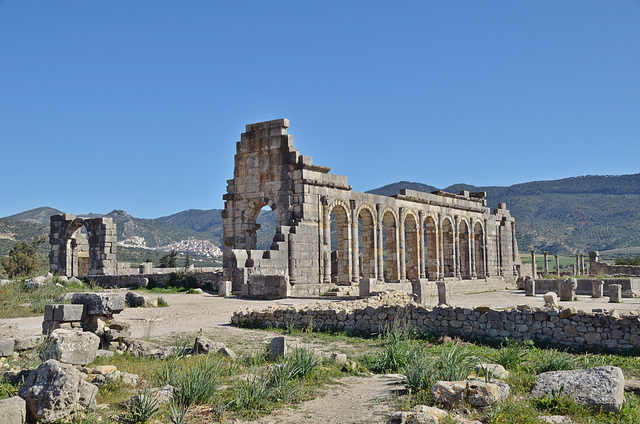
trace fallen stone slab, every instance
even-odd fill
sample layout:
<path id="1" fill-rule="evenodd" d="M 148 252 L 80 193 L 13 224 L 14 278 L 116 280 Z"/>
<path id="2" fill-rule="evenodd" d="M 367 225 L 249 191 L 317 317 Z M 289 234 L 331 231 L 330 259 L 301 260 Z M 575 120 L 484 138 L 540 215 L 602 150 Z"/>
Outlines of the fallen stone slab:
<path id="1" fill-rule="evenodd" d="M 540 374 L 531 392 L 532 396 L 537 398 L 546 396 L 550 397 L 556 394 L 560 393 L 573 399 L 576 403 L 593 406 L 606 411 L 618 411 L 624 403 L 624 395 L 625 379 L 620 367 L 604 366 L 582 370 L 562 371 L 553 371 Z"/>
<path id="2" fill-rule="evenodd" d="M 12 338 L 8 338 L 6 339 L 0 339 L 0 357 L 8 357 L 14 354 L 15 340 Z"/>
<path id="3" fill-rule="evenodd" d="M 26 403 L 20 396 L 16 396 L 9 398 L 0 400 L 0 423 L 5 424 L 24 424 L 26 420 Z"/>
<path id="4" fill-rule="evenodd" d="M 85 313 L 89 315 L 111 315 L 119 313 L 125 309 L 125 298 L 124 294 L 120 293 L 107 292 L 103 293 L 83 292 L 78 293 L 74 293 L 71 298 L 71 304 L 81 304 L 85 306 Z"/>
<path id="5" fill-rule="evenodd" d="M 77 365 L 85 365 L 93 361 L 97 353 L 100 342 L 100 338 L 93 333 L 71 330 L 58 329 L 53 331 L 45 341 L 44 347 L 40 352 L 40 358 L 44 361 L 52 359 L 68 364 Z"/>
<path id="6" fill-rule="evenodd" d="M 172 348 L 165 347 L 155 343 L 142 340 L 132 340 L 128 347 L 127 351 L 131 356 L 135 356 L 139 357 L 146 356 L 153 357 L 161 359 L 171 355 L 173 352 Z"/>
<path id="7" fill-rule="evenodd" d="M 96 400 L 98 388 L 92 384 L 84 381 L 84 374 L 71 365 L 62 363 L 53 359 L 44 362 L 28 376 L 23 386 L 21 386 L 18 393 L 26 402 L 27 417 L 31 421 L 46 423 L 50 423 L 67 420 L 77 410 L 93 410 L 97 407 Z"/>
<path id="8" fill-rule="evenodd" d="M 394 412 L 387 422 L 387 424 L 439 424 L 449 415 L 448 412 L 438 408 L 421 405 L 417 405 L 411 411 L 402 411 Z"/>
<path id="9" fill-rule="evenodd" d="M 488 373 L 491 377 L 491 378 L 504 380 L 508 378 L 510 374 L 502 365 L 496 364 L 485 363 L 483 364 L 479 364 L 475 366 L 474 371 L 476 375 L 480 376 L 484 376 Z"/>
<path id="10" fill-rule="evenodd" d="M 14 338 L 15 345 L 14 346 L 14 350 L 19 352 L 36 348 L 40 344 L 44 341 L 44 337 L 40 335 L 36 336 L 20 336 Z"/>

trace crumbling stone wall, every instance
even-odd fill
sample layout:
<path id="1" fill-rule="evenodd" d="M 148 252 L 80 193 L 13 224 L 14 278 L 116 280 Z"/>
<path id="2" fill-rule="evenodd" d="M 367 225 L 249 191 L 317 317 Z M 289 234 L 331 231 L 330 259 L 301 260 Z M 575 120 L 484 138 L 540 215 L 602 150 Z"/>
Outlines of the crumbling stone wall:
<path id="1" fill-rule="evenodd" d="M 77 217 L 71 214 L 60 214 L 50 216 L 50 272 L 62 276 L 77 276 L 112 275 L 117 273 L 116 246 L 117 238 L 116 227 L 111 218 L 96 218 L 92 219 Z"/>
<path id="2" fill-rule="evenodd" d="M 395 282 L 412 281 L 420 279 L 441 280 L 493 279 L 515 281 L 520 264 L 515 233 L 515 222 L 503 202 L 493 212 L 486 206 L 485 193 L 447 193 L 440 191 L 429 193 L 407 190 L 390 197 L 352 191 L 346 177 L 329 173 L 330 168 L 313 164 L 312 157 L 301 155 L 293 145 L 293 137 L 287 133 L 288 120 L 281 119 L 248 125 L 236 147 L 234 178 L 228 181 L 223 218 L 224 276 L 232 281 L 234 291 L 260 292 L 259 288 L 247 289 L 251 275 L 288 276 L 288 286 L 280 291 L 294 296 L 323 293 L 336 285 L 354 285 L 364 278 Z M 265 205 L 274 211 L 276 233 L 270 250 L 256 250 L 257 215 Z M 331 234 L 332 213 L 337 231 Z M 254 279 L 256 284 L 265 279 Z"/>
<path id="3" fill-rule="evenodd" d="M 394 322 L 405 323 L 427 334 L 459 336 L 468 339 L 474 338 L 497 341 L 507 339 L 519 341 L 531 339 L 561 347 L 576 348 L 590 347 L 596 349 L 627 350 L 640 348 L 640 316 L 634 313 L 622 316 L 612 311 L 596 310 L 590 313 L 568 308 L 564 310 L 525 307 L 506 310 L 494 310 L 489 307 L 466 308 L 450 306 L 424 307 L 410 301 L 408 297 L 395 294 L 384 294 L 369 299 L 346 302 L 272 307 L 261 311 L 251 310 L 235 312 L 232 321 L 236 325 L 249 324 L 267 327 L 284 327 L 292 325 L 298 328 L 335 329 L 343 331 L 375 334 L 379 332 L 382 326 L 391 326 Z"/>
<path id="4" fill-rule="evenodd" d="M 626 276 L 640 276 L 640 266 L 620 265 L 610 265 L 603 262 L 599 262 L 599 252 L 595 251 L 589 251 L 589 271 L 590 275 Z"/>

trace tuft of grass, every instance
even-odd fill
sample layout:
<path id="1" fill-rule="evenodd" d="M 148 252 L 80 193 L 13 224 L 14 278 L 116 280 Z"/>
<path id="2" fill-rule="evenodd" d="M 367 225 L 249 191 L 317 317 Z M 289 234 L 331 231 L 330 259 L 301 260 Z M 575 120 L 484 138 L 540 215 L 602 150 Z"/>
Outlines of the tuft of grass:
<path id="1" fill-rule="evenodd" d="M 10 283 L 0 286 L 0 318 L 12 318 L 43 315 L 45 304 L 57 303 L 61 303 L 56 300 L 66 293 L 82 291 L 89 291 L 89 288 L 72 283 L 63 282 L 55 278 L 36 288 L 28 289 L 25 280 L 14 280 Z M 60 281 L 61 286 L 56 285 L 56 281 Z"/>
<path id="2" fill-rule="evenodd" d="M 370 368 L 376 372 L 399 372 L 404 370 L 411 356 L 413 355 L 416 348 L 415 333 L 406 326 L 400 324 L 396 324 L 389 327 L 383 327 L 379 337 L 382 344 L 382 350 L 371 359 Z"/>
<path id="3" fill-rule="evenodd" d="M 223 374 L 221 363 L 213 356 L 203 356 L 205 357 L 190 358 L 190 361 L 184 361 L 174 360 L 166 363 L 162 370 L 162 374 L 165 384 L 169 384 L 177 388 L 178 392 L 174 397 L 175 402 L 180 405 L 187 406 L 194 404 L 200 404 L 209 402 L 217 390 L 219 385 L 221 375 Z"/>
<path id="4" fill-rule="evenodd" d="M 573 357 L 569 354 L 552 350 L 540 350 L 536 358 L 535 369 L 537 374 L 552 371 L 571 370 L 576 369 L 576 362 Z"/>
<path id="5" fill-rule="evenodd" d="M 245 380 L 240 381 L 234 388 L 234 397 L 231 405 L 243 416 L 250 418 L 257 418 L 260 414 L 269 412 L 271 408 L 270 398 L 273 390 L 269 385 L 268 379 L 264 377 L 255 375 L 251 375 Z"/>
<path id="6" fill-rule="evenodd" d="M 167 307 L 170 305 L 162 298 L 164 297 L 157 297 L 158 307 Z"/>
<path id="7" fill-rule="evenodd" d="M 491 357 L 494 362 L 501 365 L 506 369 L 511 370 L 515 369 L 528 359 L 530 349 L 530 344 L 520 343 L 507 339 L 501 343 L 500 348 L 495 351 Z"/>
<path id="8" fill-rule="evenodd" d="M 283 372 L 287 375 L 289 380 L 298 379 L 303 379 L 310 375 L 319 364 L 319 358 L 312 350 L 303 348 L 294 348 L 287 356 L 282 364 Z"/>
<path id="9" fill-rule="evenodd" d="M 130 420 L 134 423 L 147 423 L 151 419 L 158 414 L 160 410 L 159 399 L 151 394 L 149 390 L 146 390 L 142 392 L 138 392 L 137 396 L 133 397 L 131 401 L 125 406 Z"/>
<path id="10" fill-rule="evenodd" d="M 187 416 L 190 410 L 190 405 L 182 405 L 174 401 L 170 402 L 169 409 L 169 417 L 171 424 L 185 424 L 187 421 Z"/>

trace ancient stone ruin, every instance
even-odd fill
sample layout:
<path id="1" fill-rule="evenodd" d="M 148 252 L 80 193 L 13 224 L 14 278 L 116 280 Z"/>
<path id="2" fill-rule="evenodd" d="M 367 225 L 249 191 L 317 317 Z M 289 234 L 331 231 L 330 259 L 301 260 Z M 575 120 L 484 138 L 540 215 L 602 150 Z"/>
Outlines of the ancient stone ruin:
<path id="1" fill-rule="evenodd" d="M 236 291 L 259 296 L 291 296 L 318 295 L 338 285 L 354 285 L 364 279 L 390 282 L 455 280 L 464 285 L 464 280 L 515 281 L 520 263 L 515 233 L 515 222 L 503 202 L 493 212 L 487 206 L 484 192 L 452 194 L 440 191 L 429 193 L 403 189 L 400 193 L 390 197 L 352 191 L 346 177 L 329 173 L 330 168 L 313 164 L 312 157 L 301 155 L 293 146 L 293 137 L 287 133 L 289 122 L 286 118 L 247 125 L 236 150 L 234 176 L 228 183 L 223 214 L 224 272 Z M 275 217 L 276 234 L 269 250 L 256 250 L 257 215 L 264 206 L 271 207 Z M 332 220 L 336 230 L 332 234 Z"/>
<path id="2" fill-rule="evenodd" d="M 116 227 L 111 218 L 96 218 L 92 219 L 77 217 L 71 214 L 51 215 L 50 222 L 50 271 L 54 274 L 68 276 L 78 276 L 111 275 L 116 274 L 117 269 L 116 250 L 116 244 L 117 240 Z"/>

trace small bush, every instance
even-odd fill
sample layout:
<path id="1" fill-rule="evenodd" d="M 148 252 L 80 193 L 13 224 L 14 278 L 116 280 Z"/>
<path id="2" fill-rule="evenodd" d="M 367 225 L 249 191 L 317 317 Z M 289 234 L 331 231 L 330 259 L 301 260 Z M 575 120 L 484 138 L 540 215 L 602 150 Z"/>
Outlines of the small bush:
<path id="1" fill-rule="evenodd" d="M 198 403 L 204 403 L 209 402 L 217 390 L 222 370 L 221 363 L 213 359 L 213 357 L 208 356 L 195 358 L 189 361 L 179 361 L 175 360 L 166 364 L 162 371 L 165 382 L 177 388 L 178 392 L 174 399 L 177 404 L 187 406 Z"/>
<path id="2" fill-rule="evenodd" d="M 395 324 L 389 327 L 383 327 L 379 337 L 382 341 L 382 351 L 373 357 L 370 366 L 374 372 L 398 372 L 404 370 L 410 357 L 412 356 L 416 348 L 413 331 L 406 326 Z"/>
<path id="3" fill-rule="evenodd" d="M 272 390 L 269 386 L 267 378 L 259 376 L 253 375 L 245 380 L 239 382 L 234 389 L 233 407 L 243 415 L 250 418 L 254 418 L 258 416 L 262 413 L 268 412 L 270 404 L 269 398 L 272 396 Z"/>
<path id="4" fill-rule="evenodd" d="M 319 359 L 313 351 L 303 348 L 297 348 L 292 350 L 286 358 L 282 366 L 284 370 L 283 372 L 289 375 L 289 379 L 302 379 L 310 375 L 317 366 L 319 362 Z"/>
<path id="5" fill-rule="evenodd" d="M 185 406 L 177 403 L 174 401 L 170 403 L 169 410 L 170 416 L 169 416 L 171 424 L 185 424 L 187 421 L 187 416 L 190 409 L 190 405 Z"/>
<path id="6" fill-rule="evenodd" d="M 515 369 L 523 363 L 528 357 L 530 349 L 530 345 L 515 342 L 507 339 L 501 343 L 500 348 L 493 353 L 492 359 L 495 363 L 499 364 L 506 368 L 511 370 Z"/>
<path id="7" fill-rule="evenodd" d="M 536 372 L 538 374 L 550 371 L 572 370 L 576 368 L 576 362 L 570 355 L 553 350 L 539 352 L 542 353 L 537 357 L 535 366 Z"/>
<path id="8" fill-rule="evenodd" d="M 170 305 L 161 297 L 157 297 L 158 307 L 167 307 Z"/>

